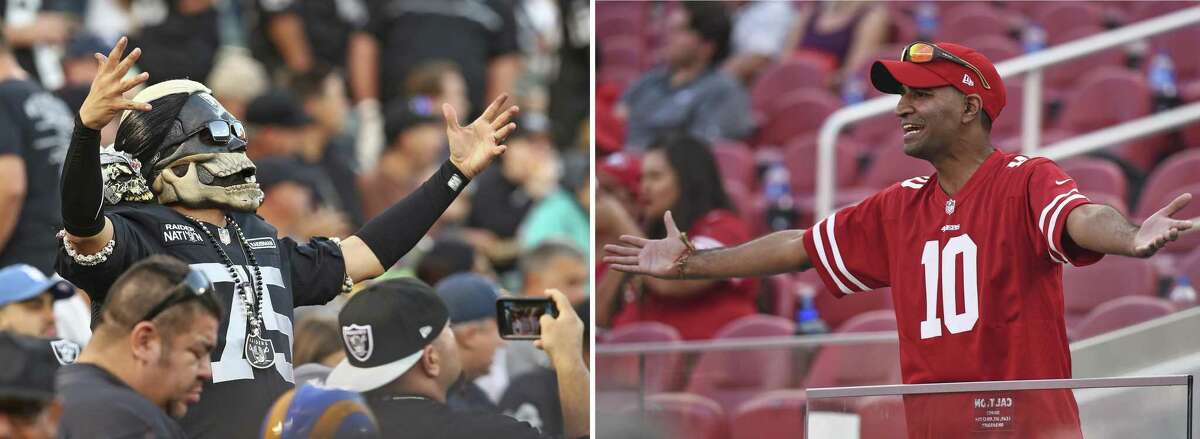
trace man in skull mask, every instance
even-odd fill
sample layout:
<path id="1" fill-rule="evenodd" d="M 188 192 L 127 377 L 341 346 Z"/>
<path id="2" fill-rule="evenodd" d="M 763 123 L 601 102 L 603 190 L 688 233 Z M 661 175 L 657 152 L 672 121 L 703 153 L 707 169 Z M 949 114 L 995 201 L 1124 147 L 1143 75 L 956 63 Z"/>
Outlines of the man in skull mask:
<path id="1" fill-rule="evenodd" d="M 216 347 L 211 355 L 212 381 L 205 384 L 201 400 L 181 422 L 190 437 L 253 437 L 274 399 L 292 387 L 292 319 L 294 306 L 324 304 L 357 282 L 377 277 L 413 246 L 470 180 L 507 148 L 499 144 L 516 126 L 509 121 L 518 109 L 505 106 L 506 96 L 499 97 L 476 121 L 465 127 L 459 125 L 453 108 L 444 106 L 451 158 L 416 191 L 367 223 L 347 240 L 316 238 L 304 243 L 277 237 L 276 229 L 253 213 L 264 197 L 254 178 L 254 164 L 244 155 L 247 147 L 242 127 L 199 83 L 184 80 L 168 81 L 146 88 L 130 101 L 121 95 L 149 78 L 146 74 L 123 78 L 142 52 L 138 48 L 123 56 L 127 42 L 123 37 L 108 56 L 96 54 L 100 70 L 79 113 L 63 173 L 63 230 L 57 268 L 63 276 L 93 294 L 93 304 L 99 305 L 116 277 L 129 265 L 152 254 L 168 253 L 208 275 L 225 306 Z M 98 130 L 122 113 L 115 146 L 101 155 Z"/>

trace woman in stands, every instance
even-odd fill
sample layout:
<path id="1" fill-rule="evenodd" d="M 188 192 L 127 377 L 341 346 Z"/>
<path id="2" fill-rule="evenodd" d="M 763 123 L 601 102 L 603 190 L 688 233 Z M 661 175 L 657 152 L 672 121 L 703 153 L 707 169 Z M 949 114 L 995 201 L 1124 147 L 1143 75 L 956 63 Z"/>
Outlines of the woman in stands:
<path id="1" fill-rule="evenodd" d="M 652 238 L 662 238 L 668 234 L 660 218 L 670 214 L 682 231 L 686 232 L 697 249 L 720 247 L 743 242 L 752 238 L 748 225 L 737 215 L 725 190 L 709 145 L 691 137 L 678 137 L 657 142 L 643 157 L 640 190 L 640 214 L 625 211 L 618 203 L 598 204 L 597 208 L 612 212 L 597 212 L 597 216 L 620 217 L 613 223 L 626 225 L 619 233 Z M 756 312 L 755 304 L 759 283 L 758 279 L 708 280 L 665 280 L 644 276 L 630 276 L 612 271 L 597 286 L 597 316 L 601 326 L 618 327 L 641 321 L 661 322 L 676 328 L 685 340 L 709 339 L 726 323 Z M 640 217 L 646 226 L 639 229 L 633 217 Z"/>

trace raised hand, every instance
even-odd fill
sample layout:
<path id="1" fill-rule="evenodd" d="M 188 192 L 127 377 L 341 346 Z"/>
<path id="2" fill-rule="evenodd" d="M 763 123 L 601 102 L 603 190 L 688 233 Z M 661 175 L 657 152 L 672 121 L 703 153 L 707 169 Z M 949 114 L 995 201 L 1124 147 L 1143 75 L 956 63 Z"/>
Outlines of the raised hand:
<path id="1" fill-rule="evenodd" d="M 457 115 L 453 107 L 448 104 L 443 104 L 443 114 L 446 124 L 451 162 L 469 178 L 473 178 L 485 169 L 494 159 L 505 151 L 507 146 L 500 143 L 517 127 L 515 123 L 510 122 L 513 116 L 519 112 L 519 108 L 515 106 L 504 108 L 508 98 L 508 94 L 502 94 L 486 108 L 480 117 L 465 127 L 459 125 Z"/>
<path id="2" fill-rule="evenodd" d="M 1144 221 L 1135 236 L 1134 241 L 1133 255 L 1137 257 L 1147 257 L 1151 256 L 1164 247 L 1167 243 L 1178 239 L 1180 233 L 1191 229 L 1194 224 L 1190 221 L 1169 218 L 1188 204 L 1192 194 L 1186 193 L 1177 197 L 1166 206 L 1155 213 Z"/>
<path id="3" fill-rule="evenodd" d="M 681 260 L 690 250 L 683 240 L 680 232 L 673 219 L 672 215 L 669 210 L 664 216 L 664 221 L 667 231 L 667 237 L 660 239 L 654 240 L 628 235 L 621 235 L 620 240 L 627 245 L 607 244 L 604 249 L 607 254 L 602 260 L 607 263 L 615 270 L 629 273 L 650 275 L 661 278 L 681 278 L 680 265 Z"/>
<path id="4" fill-rule="evenodd" d="M 151 109 L 151 104 L 135 102 L 124 97 L 124 93 L 145 82 L 150 76 L 145 72 L 130 78 L 124 78 L 141 54 L 140 48 L 135 48 L 122 59 L 128 41 L 127 37 L 122 37 L 107 56 L 98 53 L 94 55 L 99 63 L 99 69 L 88 94 L 80 109 L 80 118 L 84 125 L 91 129 L 100 130 L 124 110 L 147 111 Z"/>

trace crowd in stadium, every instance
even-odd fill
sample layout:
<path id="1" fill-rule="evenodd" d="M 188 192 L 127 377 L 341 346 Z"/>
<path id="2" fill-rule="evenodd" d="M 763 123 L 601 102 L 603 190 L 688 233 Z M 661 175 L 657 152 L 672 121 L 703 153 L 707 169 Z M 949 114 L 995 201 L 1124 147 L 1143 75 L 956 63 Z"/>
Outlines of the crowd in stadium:
<path id="1" fill-rule="evenodd" d="M 821 278 L 816 269 L 761 278 L 731 276 L 721 280 L 671 280 L 622 272 L 646 273 L 671 262 L 673 253 L 653 253 L 681 235 L 688 246 L 680 258 L 708 249 L 734 246 L 774 231 L 811 229 L 834 221 L 816 217 L 814 197 L 818 130 L 833 111 L 883 95 L 871 71 L 877 60 L 898 61 L 914 41 L 959 43 L 996 63 L 1189 7 L 1188 2 L 733 2 L 597 3 L 597 141 L 596 258 L 627 261 L 620 272 L 601 262 L 597 268 L 596 313 L 599 343 L 662 342 L 726 339 L 723 349 L 645 353 L 646 370 L 639 369 L 626 348 L 598 360 L 598 412 L 616 413 L 644 395 L 662 413 L 673 409 L 716 412 L 731 425 L 736 437 L 756 437 L 750 432 L 785 431 L 756 428 L 773 409 L 803 402 L 803 392 L 787 395 L 785 389 L 828 386 L 900 383 L 895 346 L 839 351 L 841 361 L 855 362 L 854 370 L 839 372 L 834 359 L 764 348 L 725 353 L 735 338 L 895 330 L 898 311 L 889 288 L 839 299 L 835 281 L 854 291 L 870 290 L 871 280 Z M 1040 147 L 1200 100 L 1200 65 L 1189 51 L 1200 30 L 1192 26 L 1129 45 L 1113 48 L 1046 69 Z M 1200 241 L 1194 233 L 1168 244 L 1150 260 L 1109 255 L 1093 266 L 1062 269 L 1067 340 L 1079 340 L 1192 307 L 1196 302 L 1192 281 L 1200 278 Z M 1091 202 L 1109 205 L 1138 225 L 1182 194 L 1200 191 L 1194 170 L 1200 160 L 1200 125 L 1193 124 L 1086 155 L 1060 160 L 1059 165 Z M 837 207 L 849 206 L 902 181 L 934 173 L 931 163 L 907 156 L 899 109 L 854 124 L 836 139 Z M 1004 154 L 1021 152 L 1023 77 L 1006 78 L 1007 101 L 1001 117 L 984 119 L 993 146 Z M 1193 202 L 1172 215 L 1176 220 L 1200 217 L 1200 207 Z M 660 277 L 683 277 L 690 260 L 682 259 Z M 754 377 L 742 376 L 736 365 L 751 365 Z M 840 256 L 827 264 L 847 271 Z M 928 178 L 908 181 L 919 188 Z"/>
<path id="2" fill-rule="evenodd" d="M 10 2 L 0 10 L 4 31 L 0 46 L 0 228 L 1 437 L 106 437 L 149 434 L 154 437 L 306 437 L 317 418 L 282 424 L 285 413 L 319 413 L 340 402 L 356 406 L 331 427 L 391 436 L 410 419 L 423 419 L 430 434 L 470 438 L 484 430 L 497 437 L 579 437 L 587 434 L 586 323 L 588 318 L 590 3 L 577 0 L 417 1 L 298 0 L 237 2 L 220 0 L 78 1 Z M 542 322 L 543 340 L 503 343 L 496 328 L 494 300 L 501 295 L 544 296 L 558 289 L 559 324 Z M 318 392 L 302 385 L 324 384 L 334 369 L 344 369 L 339 384 L 356 392 Z M 399 335 L 398 323 L 420 329 L 420 338 Z M 423 400 L 389 405 L 387 395 Z M 381 322 L 372 309 L 397 311 Z M 188 208 L 152 210 L 159 202 Z M 395 294 L 413 302 L 386 303 Z"/>

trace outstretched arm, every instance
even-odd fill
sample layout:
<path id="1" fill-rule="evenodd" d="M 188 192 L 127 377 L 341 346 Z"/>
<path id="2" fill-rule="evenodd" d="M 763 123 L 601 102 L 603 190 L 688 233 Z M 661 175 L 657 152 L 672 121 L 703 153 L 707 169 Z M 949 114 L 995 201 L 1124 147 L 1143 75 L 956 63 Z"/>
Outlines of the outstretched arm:
<path id="1" fill-rule="evenodd" d="M 1165 207 L 1148 218 L 1139 226 L 1133 224 L 1116 210 L 1106 205 L 1090 204 L 1082 205 L 1072 210 L 1067 220 L 1066 229 L 1072 241 L 1086 249 L 1103 253 L 1145 258 L 1151 256 L 1161 249 L 1169 242 L 1178 239 L 1179 235 L 1195 226 L 1191 221 L 1173 219 L 1169 217 L 1187 205 L 1191 198 L 1191 194 L 1183 194 L 1176 198 Z"/>
<path id="2" fill-rule="evenodd" d="M 606 245 L 604 261 L 612 264 L 612 268 L 619 271 L 672 279 L 714 279 L 744 277 L 757 277 L 807 269 L 811 266 L 803 242 L 804 230 L 787 230 L 773 233 L 733 247 L 697 251 L 692 248 L 674 223 L 671 213 L 666 212 L 664 219 L 668 233 L 665 238 L 653 240 L 627 235 L 620 237 L 626 245 Z"/>
<path id="3" fill-rule="evenodd" d="M 506 107 L 507 95 L 500 95 L 476 120 L 466 127 L 460 126 L 454 109 L 447 104 L 443 105 L 450 151 L 449 161 L 415 191 L 367 223 L 354 235 L 343 242 L 342 247 L 347 273 L 355 283 L 379 276 L 411 249 L 436 221 L 472 178 L 484 170 L 494 159 L 505 151 L 506 145 L 499 144 L 517 125 L 509 122 L 519 110 L 516 106 Z"/>

